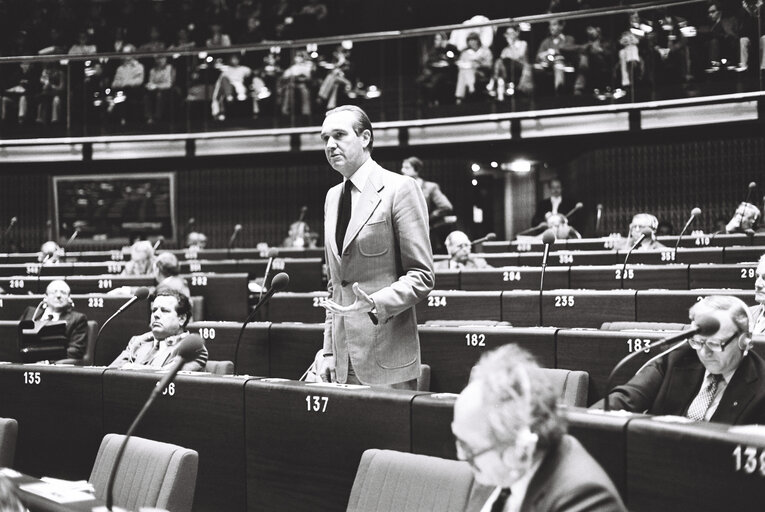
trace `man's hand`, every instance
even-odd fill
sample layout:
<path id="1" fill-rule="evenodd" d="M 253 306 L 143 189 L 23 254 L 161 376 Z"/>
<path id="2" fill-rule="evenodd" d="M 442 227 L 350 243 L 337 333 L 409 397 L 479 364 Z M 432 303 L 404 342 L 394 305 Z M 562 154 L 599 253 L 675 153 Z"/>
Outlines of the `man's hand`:
<path id="1" fill-rule="evenodd" d="M 326 356 L 321 359 L 317 368 L 317 372 L 323 382 L 336 382 L 336 366 L 335 359 L 334 355 L 330 356 Z"/>
<path id="2" fill-rule="evenodd" d="M 374 301 L 362 290 L 360 288 L 357 282 L 352 285 L 353 292 L 356 296 L 354 303 L 348 306 L 342 306 L 333 301 L 328 299 L 322 302 L 321 305 L 331 313 L 342 316 L 349 316 L 359 314 L 364 314 L 370 312 L 374 309 Z"/>

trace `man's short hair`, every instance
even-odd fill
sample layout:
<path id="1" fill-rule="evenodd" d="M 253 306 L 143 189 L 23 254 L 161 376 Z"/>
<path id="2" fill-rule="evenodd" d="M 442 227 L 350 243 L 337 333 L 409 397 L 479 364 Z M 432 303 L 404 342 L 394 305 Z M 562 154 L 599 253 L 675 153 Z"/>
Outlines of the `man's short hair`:
<path id="1" fill-rule="evenodd" d="M 689 317 L 691 321 L 695 320 L 697 314 L 707 309 L 726 311 L 737 328 L 740 332 L 749 334 L 750 319 L 747 305 L 740 299 L 734 296 L 718 295 L 711 295 L 704 298 L 693 305 L 689 311 Z"/>
<path id="2" fill-rule="evenodd" d="M 61 285 L 62 287 L 68 295 L 71 294 L 71 289 L 69 285 L 63 280 L 61 280 L 57 279 L 52 281 L 47 285 L 46 289 L 46 293 L 47 295 L 49 289 L 54 285 Z"/>
<path id="3" fill-rule="evenodd" d="M 466 43 L 472 40 L 477 41 L 480 47 L 482 43 L 479 34 L 476 32 L 471 32 L 467 35 L 466 39 Z"/>
<path id="4" fill-rule="evenodd" d="M 490 431 L 497 441 L 515 442 L 515 436 L 527 427 L 532 433 L 538 435 L 537 448 L 541 451 L 557 445 L 566 429 L 565 423 L 558 413 L 557 407 L 558 397 L 532 356 L 528 352 L 513 344 L 507 344 L 484 354 L 471 372 L 469 383 L 481 387 L 483 400 L 488 412 L 487 421 Z"/>
<path id="5" fill-rule="evenodd" d="M 180 316 L 185 316 L 185 320 L 182 326 L 185 329 L 191 318 L 192 310 L 190 299 L 185 295 L 176 290 L 167 288 L 162 288 L 155 293 L 152 299 L 152 304 L 157 297 L 168 296 L 176 298 L 177 302 L 175 309 L 176 313 Z"/>
<path id="6" fill-rule="evenodd" d="M 165 276 L 174 276 L 180 273 L 179 263 L 177 257 L 173 254 L 169 252 L 163 252 L 157 256 L 154 263 L 159 273 Z"/>
<path id="7" fill-rule="evenodd" d="M 458 230 L 454 230 L 448 235 L 445 240 L 445 244 L 450 255 L 452 255 L 452 248 L 456 248 L 457 244 L 457 239 L 461 238 L 465 241 L 469 242 L 470 241 L 468 237 L 464 232 Z"/>
<path id="8" fill-rule="evenodd" d="M 347 111 L 354 114 L 354 118 L 353 128 L 356 135 L 359 136 L 367 129 L 370 133 L 370 139 L 366 150 L 371 154 L 373 147 L 374 138 L 372 124 L 368 116 L 363 109 L 354 105 L 342 105 L 326 112 L 325 117 L 327 117 L 335 113 Z"/>
<path id="9" fill-rule="evenodd" d="M 424 166 L 422 160 L 414 156 L 404 159 L 404 162 L 409 163 L 414 170 L 418 175 L 422 172 Z"/>

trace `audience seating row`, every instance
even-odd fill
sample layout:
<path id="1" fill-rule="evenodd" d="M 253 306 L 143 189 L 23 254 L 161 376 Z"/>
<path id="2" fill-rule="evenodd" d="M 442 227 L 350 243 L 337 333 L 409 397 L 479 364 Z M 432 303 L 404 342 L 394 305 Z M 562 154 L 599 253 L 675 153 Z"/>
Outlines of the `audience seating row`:
<path id="1" fill-rule="evenodd" d="M 673 322 L 687 323 L 689 309 L 700 297 L 716 294 L 735 295 L 750 305 L 755 305 L 753 290 L 716 289 L 675 290 L 575 290 L 569 289 L 545 290 L 541 296 L 538 291 L 523 290 L 497 291 L 451 291 L 435 290 L 415 307 L 419 324 L 446 320 L 507 322 L 516 327 L 540 326 L 579 327 L 598 327 L 605 321 Z M 326 292 L 307 293 L 282 293 L 274 295 L 261 319 L 273 322 L 293 322 L 316 323 L 324 321 L 325 311 L 320 302 L 328 296 Z"/>
<path id="2" fill-rule="evenodd" d="M 315 385 L 292 381 L 207 375 L 181 375 L 163 393 L 138 430 L 139 436 L 179 445 L 199 452 L 199 466 L 194 511 L 345 510 L 362 453 L 370 447 L 454 458 L 454 445 L 450 430 L 454 395 L 330 385 Z M 572 434 L 580 439 L 606 469 L 622 491 L 631 510 L 730 510 L 758 510 L 765 491 L 760 480 L 759 455 L 765 447 L 765 436 L 731 432 L 721 425 L 692 425 L 661 422 L 638 415 L 600 414 L 572 408 L 564 411 Z M 18 419 L 17 470 L 36 476 L 44 474 L 71 479 L 87 478 L 101 439 L 108 432 L 124 432 L 159 379 L 158 372 L 39 366 L 1 365 L 0 384 L 9 397 L 0 402 L 0 416 Z"/>

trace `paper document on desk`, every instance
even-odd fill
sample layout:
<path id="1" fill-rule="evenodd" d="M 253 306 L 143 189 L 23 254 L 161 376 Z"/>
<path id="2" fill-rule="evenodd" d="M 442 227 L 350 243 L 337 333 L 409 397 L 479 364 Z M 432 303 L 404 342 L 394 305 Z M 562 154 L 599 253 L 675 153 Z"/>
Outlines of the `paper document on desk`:
<path id="1" fill-rule="evenodd" d="M 76 490 L 69 489 L 64 485 L 54 484 L 46 482 L 39 482 L 37 483 L 26 484 L 18 486 L 20 490 L 36 495 L 57 503 L 69 503 L 93 500 L 94 496 L 91 494 Z"/>

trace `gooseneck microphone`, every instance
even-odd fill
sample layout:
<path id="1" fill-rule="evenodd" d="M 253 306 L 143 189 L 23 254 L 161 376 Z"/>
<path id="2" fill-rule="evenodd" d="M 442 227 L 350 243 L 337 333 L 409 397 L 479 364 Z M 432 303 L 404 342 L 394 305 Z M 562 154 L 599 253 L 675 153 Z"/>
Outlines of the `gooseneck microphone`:
<path id="1" fill-rule="evenodd" d="M 702 315 L 694 320 L 695 327 L 681 332 L 675 335 L 664 338 L 656 342 L 651 344 L 651 348 L 656 348 L 663 345 L 677 341 L 686 339 L 696 334 L 700 334 L 704 336 L 710 336 L 718 331 L 720 327 L 719 321 L 711 315 Z M 604 403 L 604 411 L 608 412 L 610 407 L 608 397 L 612 384 L 613 379 L 617 372 L 628 362 L 642 353 L 642 350 L 636 350 L 620 360 L 610 373 L 606 383 Z M 662 352 L 657 358 L 664 354 Z"/>
<path id="2" fill-rule="evenodd" d="M 270 248 L 267 253 L 267 257 L 268 259 L 267 264 L 264 275 L 263 282 L 259 295 L 259 303 L 262 299 L 263 295 L 263 291 L 267 284 L 268 280 L 267 280 L 273 261 L 278 255 L 278 249 L 274 248 Z"/>
<path id="3" fill-rule="evenodd" d="M 155 386 L 145 404 L 128 429 L 116 455 L 114 464 L 108 479 L 106 493 L 106 508 L 111 511 L 113 503 L 113 490 L 115 477 L 118 469 L 128 441 L 152 404 L 155 400 L 174 379 L 183 365 L 194 360 L 199 352 L 204 346 L 202 338 L 197 334 L 190 334 L 182 339 L 178 346 L 175 359 L 168 371 Z"/>
<path id="4" fill-rule="evenodd" d="M 303 222 L 308 209 L 308 207 L 304 205 L 303 207 L 302 205 L 300 212 L 299 217 L 297 222 Z"/>
<path id="5" fill-rule="evenodd" d="M 645 239 L 653 233 L 649 228 L 644 228 L 641 232 L 641 237 L 631 247 L 628 251 L 623 264 L 621 272 L 621 277 L 620 281 L 622 290 L 624 287 L 624 276 L 629 259 L 630 256 L 634 250 L 642 244 Z"/>
<path id="6" fill-rule="evenodd" d="M 72 242 L 76 239 L 82 229 L 78 225 L 74 230 L 72 234 L 67 241 L 62 249 L 63 254 L 66 255 L 67 253 L 68 248 Z"/>
<path id="7" fill-rule="evenodd" d="M 251 313 L 247 317 L 243 323 L 238 335 L 235 347 L 234 362 L 234 367 L 236 373 L 238 370 L 238 359 L 240 342 L 246 326 L 254 319 L 256 314 L 261 307 L 266 304 L 275 293 L 286 289 L 289 284 L 289 275 L 284 272 L 280 272 L 279 274 L 275 275 L 271 282 L 271 286 L 261 300 L 256 305 Z"/>
<path id="8" fill-rule="evenodd" d="M 756 182 L 753 181 L 749 183 L 746 196 L 744 201 L 742 202 L 744 203 L 748 203 L 750 199 L 751 195 L 753 191 L 757 186 Z M 740 213 L 739 214 L 739 225 L 740 227 L 742 220 L 743 222 L 743 217 L 745 209 L 743 208 L 742 208 Z"/>
<path id="9" fill-rule="evenodd" d="M 567 217 L 565 218 L 570 218 L 570 216 L 582 208 L 583 208 L 583 204 L 582 202 L 578 202 L 565 216 Z"/>
<path id="10" fill-rule="evenodd" d="M 153 249 L 155 252 L 164 241 L 164 237 L 165 236 L 159 235 L 155 242 L 153 246 Z"/>
<path id="11" fill-rule="evenodd" d="M 544 250 L 540 277 L 539 298 L 539 327 L 543 326 L 543 300 L 544 280 L 550 247 L 556 240 L 554 233 L 547 231 L 542 235 L 542 241 L 544 244 Z"/>
<path id="12" fill-rule="evenodd" d="M 674 249 L 673 261 L 674 259 L 675 261 L 677 252 L 679 246 L 683 235 L 696 217 L 701 215 L 701 209 L 697 207 L 692 209 L 690 217 L 683 228 L 677 240 Z"/>
<path id="13" fill-rule="evenodd" d="M 598 204 L 596 208 L 596 216 L 595 231 L 596 235 L 600 233 L 602 220 L 603 205 L 602 204 Z"/>
<path id="14" fill-rule="evenodd" d="M 483 242 L 492 241 L 496 239 L 496 234 L 492 232 L 482 237 L 477 239 L 470 242 L 471 246 L 472 246 L 483 243 Z"/>
<path id="15" fill-rule="evenodd" d="M 537 225 L 526 229 L 521 231 L 516 234 L 516 238 L 518 236 L 536 232 L 540 230 L 541 229 L 546 229 L 548 226 L 547 222 L 542 222 Z"/>
<path id="16" fill-rule="evenodd" d="M 138 301 L 144 300 L 150 295 L 150 290 L 145 287 L 140 287 L 134 292 L 133 296 L 114 313 L 103 323 L 98 332 L 94 344 L 97 349 L 98 343 L 102 332 L 109 323 L 113 319 Z"/>
<path id="17" fill-rule="evenodd" d="M 236 240 L 238 236 L 242 229 L 242 225 L 241 224 L 237 224 L 234 226 L 234 230 L 229 240 L 228 244 L 228 248 L 229 254 L 233 247 Z"/>
<path id="18" fill-rule="evenodd" d="M 4 230 L 1 241 L 4 242 L 7 240 L 8 235 L 18 220 L 19 219 L 15 216 L 10 219 L 10 220 L 9 224 L 5 230 Z"/>

